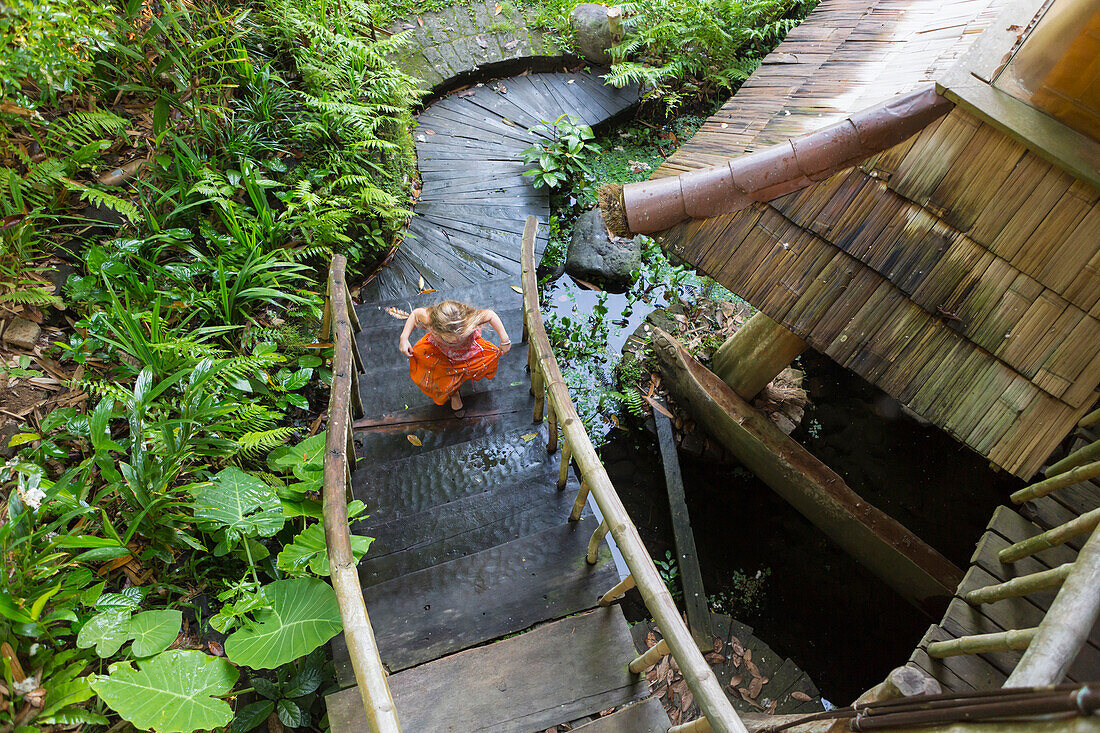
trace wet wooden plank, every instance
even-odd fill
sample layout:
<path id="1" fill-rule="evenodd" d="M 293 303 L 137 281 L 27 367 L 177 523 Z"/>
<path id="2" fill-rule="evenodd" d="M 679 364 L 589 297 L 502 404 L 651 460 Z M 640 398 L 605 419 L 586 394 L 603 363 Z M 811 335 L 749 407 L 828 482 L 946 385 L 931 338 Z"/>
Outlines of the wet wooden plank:
<path id="1" fill-rule="evenodd" d="M 651 697 L 645 701 L 573 729 L 577 733 L 665 733 L 671 725 L 660 699 Z"/>

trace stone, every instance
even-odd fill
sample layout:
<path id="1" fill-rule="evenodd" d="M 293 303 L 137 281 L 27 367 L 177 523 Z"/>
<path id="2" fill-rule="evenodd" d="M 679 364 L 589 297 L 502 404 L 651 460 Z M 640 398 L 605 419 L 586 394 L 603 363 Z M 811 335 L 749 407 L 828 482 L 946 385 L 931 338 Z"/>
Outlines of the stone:
<path id="1" fill-rule="evenodd" d="M 8 324 L 4 330 L 2 338 L 5 343 L 14 347 L 28 350 L 33 349 L 41 332 L 40 326 L 32 321 L 19 317 L 15 317 Z"/>
<path id="2" fill-rule="evenodd" d="M 10 445 L 11 438 L 23 431 L 17 422 L 12 421 L 4 424 L 0 429 L 0 458 L 7 459 L 14 456 L 17 448 Z"/>
<path id="3" fill-rule="evenodd" d="M 583 3 L 576 6 L 570 14 L 570 19 L 575 31 L 577 52 L 591 63 L 607 66 L 611 64 L 611 58 L 607 50 L 614 44 L 607 6 L 595 3 Z"/>
<path id="4" fill-rule="evenodd" d="M 566 262 L 565 271 L 574 277 L 603 287 L 612 292 L 625 292 L 633 282 L 633 273 L 641 267 L 642 246 L 640 239 L 626 240 L 618 238 L 613 242 L 609 237 L 599 208 L 587 211 L 576 220 Z"/>

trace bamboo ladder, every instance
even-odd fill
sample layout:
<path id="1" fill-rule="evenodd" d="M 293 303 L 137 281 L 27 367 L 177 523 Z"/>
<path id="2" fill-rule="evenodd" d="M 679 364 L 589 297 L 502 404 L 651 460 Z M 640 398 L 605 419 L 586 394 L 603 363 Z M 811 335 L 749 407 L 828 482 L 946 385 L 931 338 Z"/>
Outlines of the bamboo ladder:
<path id="1" fill-rule="evenodd" d="M 1100 611 L 1100 532 L 1100 507 L 1059 526 L 1005 548 L 997 554 L 1001 563 L 1011 563 L 1084 535 L 1089 535 L 1074 561 L 1059 566 L 967 592 L 962 599 L 974 606 L 1056 588 L 1060 589 L 1037 627 L 970 636 L 930 644 L 926 652 L 933 658 L 1024 649 L 1022 658 L 1006 681 L 1004 687 L 1036 687 L 1059 683 L 1089 637 Z M 1017 505 L 1100 475 L 1100 440 L 1078 450 L 1048 468 L 1044 479 L 1012 494 L 1011 499 Z M 1082 418 L 1079 426 L 1086 427 L 1100 422 L 1100 409 Z"/>
<path id="2" fill-rule="evenodd" d="M 548 451 L 552 453 L 558 449 L 559 428 L 562 440 L 558 488 L 564 489 L 572 461 L 577 463 L 582 483 L 570 516 L 570 521 L 577 521 L 589 496 L 593 497 L 604 518 L 589 542 L 586 560 L 595 564 L 600 543 L 610 532 L 631 572 L 625 579 L 602 596 L 599 602 L 604 607 L 630 589 L 636 587 L 663 636 L 662 641 L 627 664 L 632 673 L 639 674 L 666 655 L 673 655 L 704 716 L 669 729 L 669 733 L 748 733 L 694 641 L 593 447 L 574 406 L 554 355 L 542 320 L 537 289 L 534 248 L 538 223 L 535 217 L 527 217 L 521 245 L 524 339 L 528 341 L 528 364 L 535 402 L 534 421 L 542 422 L 548 401 L 549 434 Z"/>
<path id="3" fill-rule="evenodd" d="M 336 594 L 347 646 L 371 733 L 400 733 L 397 715 L 366 608 L 351 547 L 347 503 L 351 488 L 351 475 L 355 460 L 352 426 L 353 417 L 362 417 L 363 409 L 358 386 L 358 377 L 365 369 L 353 335 L 360 328 L 345 278 L 346 257 L 338 255 L 333 258 L 328 275 L 325 309 L 321 329 L 321 341 L 331 341 L 334 350 L 323 475 L 323 518 L 327 551 L 331 568 L 331 581 Z"/>

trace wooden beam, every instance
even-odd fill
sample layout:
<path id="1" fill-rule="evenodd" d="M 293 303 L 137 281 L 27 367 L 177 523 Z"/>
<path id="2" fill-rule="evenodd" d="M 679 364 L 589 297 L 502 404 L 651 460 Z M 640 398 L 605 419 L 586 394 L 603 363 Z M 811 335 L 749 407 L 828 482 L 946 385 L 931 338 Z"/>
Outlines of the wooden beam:
<path id="1" fill-rule="evenodd" d="M 757 312 L 739 329 L 723 343 L 715 353 L 713 361 L 714 371 L 725 383 L 746 400 L 751 400 L 786 367 L 809 346 L 804 341 L 784 326 L 770 318 L 762 312 Z"/>
<path id="2" fill-rule="evenodd" d="M 693 357 L 666 333 L 654 328 L 652 338 L 666 386 L 692 413 L 694 418 L 745 465 L 842 548 L 913 604 L 931 611 L 939 605 L 933 601 L 951 596 L 963 577 L 962 571 L 906 528 L 861 498 L 845 484 L 842 478 L 781 431 Z"/>
<path id="3" fill-rule="evenodd" d="M 701 650 L 711 651 L 714 636 L 711 626 L 711 620 L 695 542 L 690 520 L 671 422 L 668 417 L 654 409 L 653 414 L 663 463 L 674 536 L 674 540 L 689 630 Z"/>

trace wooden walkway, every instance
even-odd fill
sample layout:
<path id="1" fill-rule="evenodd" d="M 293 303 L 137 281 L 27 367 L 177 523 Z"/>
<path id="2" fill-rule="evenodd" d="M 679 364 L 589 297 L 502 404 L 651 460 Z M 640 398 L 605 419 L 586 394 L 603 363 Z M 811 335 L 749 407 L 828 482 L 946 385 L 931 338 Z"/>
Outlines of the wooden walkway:
<path id="1" fill-rule="evenodd" d="M 1100 506 L 1100 485 L 1086 481 L 1023 504 L 1016 510 L 1003 506 L 997 508 L 971 559 L 971 565 L 939 624 L 931 626 L 919 643 L 908 663 L 930 673 L 939 680 L 945 691 L 964 691 L 1000 688 L 1022 656 L 1022 651 L 1013 651 L 932 659 L 927 653 L 928 644 L 966 636 L 1035 627 L 1039 624 L 1057 593 L 1055 589 L 973 606 L 962 599 L 970 591 L 1073 562 L 1087 535 L 1009 564 L 1000 562 L 997 553 L 1009 546 L 1062 524 Z M 1067 673 L 1066 681 L 1086 682 L 1100 679 L 1100 628 L 1099 624 Z"/>
<path id="2" fill-rule="evenodd" d="M 638 100 L 637 87 L 618 89 L 605 86 L 597 73 L 532 73 L 485 84 L 438 99 L 420 114 L 414 135 L 423 188 L 406 236 L 387 265 L 362 290 L 364 300 L 392 299 L 430 289 L 438 291 L 508 277 L 518 284 L 520 238 L 526 216 L 534 216 L 545 224 L 549 211 L 549 196 L 546 189 L 536 190 L 522 174 L 529 166 L 522 162 L 522 151 L 541 138 L 527 130 L 543 121 L 553 121 L 563 114 L 579 116 L 587 125 L 596 126 L 631 108 Z M 545 246 L 545 233 L 536 244 L 539 255 Z"/>

